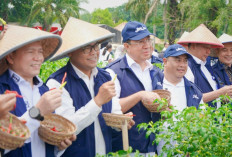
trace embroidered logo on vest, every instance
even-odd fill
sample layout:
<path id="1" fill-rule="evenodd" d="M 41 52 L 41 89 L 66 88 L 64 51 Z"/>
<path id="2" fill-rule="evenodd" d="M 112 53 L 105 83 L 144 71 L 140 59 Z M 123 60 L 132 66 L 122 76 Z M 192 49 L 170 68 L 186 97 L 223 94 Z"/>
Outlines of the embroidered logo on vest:
<path id="1" fill-rule="evenodd" d="M 196 94 L 192 96 L 194 97 L 192 98 L 196 99 L 200 99 L 199 98 Z"/>
<path id="2" fill-rule="evenodd" d="M 161 82 L 157 82 L 157 85 L 162 86 Z"/>
<path id="3" fill-rule="evenodd" d="M 13 73 L 12 78 L 13 78 L 15 82 L 19 82 L 20 79 L 19 76 L 18 76 L 14 74 Z"/>

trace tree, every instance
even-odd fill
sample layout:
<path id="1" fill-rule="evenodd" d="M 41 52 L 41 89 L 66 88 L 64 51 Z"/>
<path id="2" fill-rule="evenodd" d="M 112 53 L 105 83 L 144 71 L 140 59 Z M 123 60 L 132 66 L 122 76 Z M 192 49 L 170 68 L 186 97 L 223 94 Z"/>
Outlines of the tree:
<path id="1" fill-rule="evenodd" d="M 56 21 L 56 22 L 60 23 L 62 27 L 64 27 L 67 21 L 70 16 L 77 18 L 81 17 L 80 16 L 79 11 L 83 10 L 83 9 L 79 7 L 81 2 L 87 2 L 84 0 L 33 0 L 33 3 L 29 18 L 27 22 L 28 25 L 32 25 L 33 23 L 38 22 L 41 24 L 42 24 L 43 29 L 48 30 L 46 31 L 50 30 L 51 25 Z"/>
<path id="2" fill-rule="evenodd" d="M 5 21 L 10 22 L 18 22 L 22 24 L 25 19 L 27 19 L 31 9 L 32 1 L 30 0 L 1 0 L 0 7 L 0 17 L 2 17 Z"/>
<path id="3" fill-rule="evenodd" d="M 105 10 L 100 9 L 96 9 L 92 14 L 91 23 L 96 24 L 105 24 L 109 26 L 113 26 L 112 27 L 114 26 L 114 22 L 112 20 L 112 16 L 108 9 L 103 9 Z"/>
<path id="4" fill-rule="evenodd" d="M 222 0 L 209 0 L 211 1 L 205 0 L 194 0 L 196 1 L 188 0 L 182 0 L 180 4 L 179 3 L 179 7 L 181 11 L 183 26 L 183 28 L 187 30 L 190 29 L 196 28 L 199 24 L 204 23 L 216 36 L 219 31 L 223 30 L 223 32 L 232 32 L 232 28 L 231 30 L 232 24 L 232 1 Z"/>

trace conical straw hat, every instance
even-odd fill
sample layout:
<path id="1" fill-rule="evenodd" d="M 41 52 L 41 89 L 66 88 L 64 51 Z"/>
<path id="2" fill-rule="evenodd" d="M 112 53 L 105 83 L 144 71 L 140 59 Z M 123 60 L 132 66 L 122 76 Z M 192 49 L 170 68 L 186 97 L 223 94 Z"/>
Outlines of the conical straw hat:
<path id="1" fill-rule="evenodd" d="M 220 48 L 225 47 L 222 44 L 212 32 L 203 24 L 200 25 L 191 32 L 180 41 L 178 41 L 178 44 L 186 45 L 190 43 L 195 43 L 206 44 L 211 45 L 212 48 Z"/>
<path id="2" fill-rule="evenodd" d="M 49 59 L 58 49 L 61 46 L 62 40 L 58 35 L 56 35 L 43 31 L 32 28 L 19 26 L 9 25 L 8 24 L 8 28 L 4 36 L 0 41 L 0 75 L 5 72 L 8 68 L 8 66 L 6 62 L 5 56 L 24 46 L 37 41 L 41 41 L 43 49 L 43 53 L 45 60 Z"/>
<path id="3" fill-rule="evenodd" d="M 232 36 L 229 35 L 224 33 L 225 34 L 222 34 L 219 38 L 219 39 L 222 43 L 223 44 L 232 42 Z"/>
<path id="4" fill-rule="evenodd" d="M 179 42 L 180 42 L 190 33 L 186 31 L 182 34 L 182 35 L 178 41 Z"/>
<path id="5" fill-rule="evenodd" d="M 60 59 L 67 56 L 67 54 L 86 46 L 94 42 L 102 42 L 111 38 L 116 34 L 112 33 L 105 29 L 97 26 L 93 24 L 77 19 L 72 17 L 70 17 L 61 35 L 62 40 L 63 38 L 63 43 L 61 47 L 55 55 L 50 59 L 53 61 Z"/>

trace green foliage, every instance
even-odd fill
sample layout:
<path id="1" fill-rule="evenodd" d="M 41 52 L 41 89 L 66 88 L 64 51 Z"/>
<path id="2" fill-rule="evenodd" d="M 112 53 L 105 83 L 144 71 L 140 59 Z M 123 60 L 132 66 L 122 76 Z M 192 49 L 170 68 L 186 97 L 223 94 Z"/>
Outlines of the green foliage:
<path id="1" fill-rule="evenodd" d="M 55 72 L 61 68 L 66 65 L 69 59 L 70 58 L 64 58 L 53 62 L 49 61 L 44 62 L 41 67 L 39 76 L 42 80 L 43 82 L 47 82 L 46 81 L 51 74 Z"/>
<path id="2" fill-rule="evenodd" d="M 42 25 L 45 30 L 49 31 L 51 26 L 54 22 L 56 22 L 60 23 L 62 27 L 64 27 L 67 21 L 70 16 L 74 17 L 79 18 L 79 11 L 82 10 L 79 6 L 80 6 L 80 2 L 85 2 L 85 0 L 78 0 L 80 1 L 74 0 L 33 0 L 33 4 L 31 8 L 31 10 L 27 23 L 30 26 L 36 22 L 38 22 Z"/>
<path id="3" fill-rule="evenodd" d="M 217 109 L 210 107 L 206 104 L 203 104 L 198 110 L 194 107 L 189 107 L 185 109 L 181 112 L 175 111 L 171 112 L 165 111 L 161 112 L 162 119 L 155 123 L 150 122 L 149 124 L 143 123 L 137 126 L 140 129 L 147 129 L 147 137 L 152 133 L 156 134 L 156 140 L 153 142 L 159 143 L 162 139 L 166 142 L 162 150 L 170 157 L 179 154 L 186 157 L 186 155 L 202 157 L 204 156 L 215 157 L 228 156 L 228 157 L 232 155 L 232 137 L 231 139 L 232 131 L 232 99 L 228 96 L 221 96 L 220 98 L 222 103 L 226 103 L 221 107 Z M 175 141 L 176 143 L 174 146 L 171 142 Z M 158 132 L 165 132 L 161 134 Z"/>
<path id="4" fill-rule="evenodd" d="M 207 25 L 213 33 L 217 35 L 218 30 L 219 31 L 227 33 L 228 32 L 232 32 L 231 26 L 232 22 L 232 1 L 229 1 L 228 5 L 226 0 L 209 0 L 211 1 L 205 0 L 194 0 L 196 1 L 188 0 L 182 0 L 179 6 L 182 16 L 182 21 L 183 25 L 186 30 L 190 28 L 191 30 L 195 28 L 200 24 L 203 23 Z"/>
<path id="5" fill-rule="evenodd" d="M 126 151 L 122 150 L 115 152 L 111 152 L 106 155 L 101 155 L 97 154 L 96 157 L 126 157 L 130 156 L 130 155 L 132 152 L 132 147 L 128 147 L 130 148 Z M 139 151 L 137 149 L 134 155 L 134 157 L 142 157 L 142 155 L 139 155 Z"/>
<path id="6" fill-rule="evenodd" d="M 112 27 L 114 27 L 114 22 L 112 20 L 112 16 L 108 9 L 103 9 L 105 10 L 100 9 L 96 9 L 92 14 L 91 23 L 96 24 L 104 24 L 108 25 Z"/>

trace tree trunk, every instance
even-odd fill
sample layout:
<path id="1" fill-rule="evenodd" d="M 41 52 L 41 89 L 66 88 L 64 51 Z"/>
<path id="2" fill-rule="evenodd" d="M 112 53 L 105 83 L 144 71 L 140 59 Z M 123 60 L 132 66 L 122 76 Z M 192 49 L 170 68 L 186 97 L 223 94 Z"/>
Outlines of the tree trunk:
<path id="1" fill-rule="evenodd" d="M 167 0 L 165 0 L 164 3 L 164 8 L 163 15 L 163 19 L 165 27 L 164 34 L 164 42 L 168 41 L 167 40 L 167 27 L 168 29 L 167 25 L 168 27 L 167 19 L 167 15 L 166 17 L 167 13 Z"/>
<path id="2" fill-rule="evenodd" d="M 150 16 L 155 7 L 156 7 L 158 0 L 154 0 L 152 6 L 150 7 L 148 12 L 145 17 L 144 23 L 145 25 L 147 21 L 149 16 Z"/>

